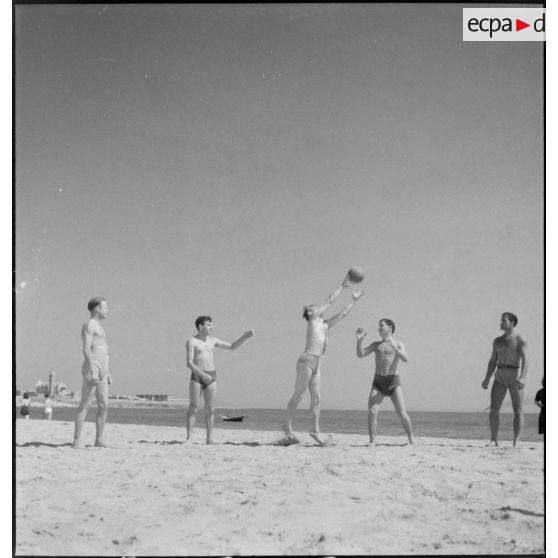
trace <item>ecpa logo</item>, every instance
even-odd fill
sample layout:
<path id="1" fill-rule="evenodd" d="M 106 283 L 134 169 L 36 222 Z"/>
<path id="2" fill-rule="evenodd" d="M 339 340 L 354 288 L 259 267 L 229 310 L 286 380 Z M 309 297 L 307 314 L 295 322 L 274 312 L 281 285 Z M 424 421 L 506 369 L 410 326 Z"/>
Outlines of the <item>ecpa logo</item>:
<path id="1" fill-rule="evenodd" d="M 463 8 L 463 41 L 545 41 L 545 9 L 539 8 Z"/>

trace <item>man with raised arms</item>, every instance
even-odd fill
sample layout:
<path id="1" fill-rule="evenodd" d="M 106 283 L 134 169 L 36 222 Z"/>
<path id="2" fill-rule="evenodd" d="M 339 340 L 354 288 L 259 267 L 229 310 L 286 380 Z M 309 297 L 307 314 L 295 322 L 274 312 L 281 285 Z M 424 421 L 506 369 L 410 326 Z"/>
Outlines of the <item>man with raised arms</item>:
<path id="1" fill-rule="evenodd" d="M 310 394 L 310 407 L 313 418 L 313 424 L 310 436 L 320 445 L 325 445 L 325 441 L 321 438 L 319 425 L 320 407 L 321 363 L 325 355 L 329 329 L 335 325 L 349 313 L 359 298 L 365 294 L 363 290 L 352 293 L 352 300 L 342 311 L 330 318 L 324 320 L 324 313 L 327 309 L 338 297 L 344 288 L 348 288 L 349 279 L 347 275 L 340 286 L 327 297 L 325 304 L 320 306 L 308 305 L 303 308 L 303 318 L 307 320 L 306 339 L 306 345 L 304 351 L 296 363 L 296 379 L 294 393 L 287 405 L 287 419 L 283 427 L 287 444 L 300 443 L 293 431 L 293 421 L 296 409 L 300 403 L 307 388 Z"/>
<path id="2" fill-rule="evenodd" d="M 371 446 L 374 446 L 377 429 L 377 419 L 381 404 L 385 396 L 390 397 L 397 413 L 406 432 L 411 446 L 415 443 L 410 419 L 407 413 L 404 401 L 400 378 L 397 372 L 399 361 L 408 362 L 408 356 L 403 343 L 393 338 L 393 334 L 395 330 L 395 323 L 391 320 L 386 318 L 379 321 L 378 330 L 382 340 L 373 342 L 367 347 L 363 349 L 362 344 L 367 333 L 361 328 L 356 329 L 356 353 L 358 358 L 363 358 L 373 352 L 375 353 L 375 373 L 368 402 L 369 411 L 368 420 L 368 427 Z"/>
<path id="3" fill-rule="evenodd" d="M 205 401 L 205 418 L 207 437 L 206 444 L 214 444 L 213 436 L 214 422 L 214 404 L 217 391 L 217 374 L 214 363 L 214 347 L 230 350 L 235 350 L 254 334 L 253 330 L 248 330 L 238 339 L 232 343 L 224 342 L 211 335 L 213 330 L 212 318 L 208 316 L 201 316 L 196 319 L 195 324 L 198 333 L 186 342 L 186 364 L 191 373 L 189 388 L 189 395 L 190 401 L 187 416 L 187 439 L 189 440 L 193 432 L 197 412 L 202 393 Z"/>
<path id="4" fill-rule="evenodd" d="M 515 333 L 514 329 L 518 322 L 517 316 L 510 312 L 504 312 L 501 317 L 500 328 L 505 334 L 493 340 L 493 348 L 491 357 L 489 361 L 485 378 L 482 383 L 482 388 L 487 390 L 492 374 L 496 371 L 491 391 L 491 401 L 489 419 L 491 434 L 491 445 L 498 446 L 499 412 L 507 391 L 509 389 L 514 415 L 514 420 L 513 424 L 514 434 L 513 446 L 515 447 L 519 441 L 523 423 L 523 399 L 525 379 L 528 370 L 527 341 L 520 335 Z"/>
<path id="5" fill-rule="evenodd" d="M 103 432 L 107 417 L 109 386 L 111 379 L 109 372 L 108 346 L 104 329 L 101 325 L 101 321 L 107 317 L 108 307 L 106 300 L 101 297 L 95 297 L 88 302 L 88 309 L 90 313 L 90 318 L 82 327 L 81 335 L 83 347 L 84 361 L 82 368 L 82 378 L 81 399 L 75 422 L 75 429 L 73 447 L 77 449 L 82 448 L 81 435 L 92 394 L 95 393 L 97 404 L 95 447 L 106 447 L 103 441 Z"/>

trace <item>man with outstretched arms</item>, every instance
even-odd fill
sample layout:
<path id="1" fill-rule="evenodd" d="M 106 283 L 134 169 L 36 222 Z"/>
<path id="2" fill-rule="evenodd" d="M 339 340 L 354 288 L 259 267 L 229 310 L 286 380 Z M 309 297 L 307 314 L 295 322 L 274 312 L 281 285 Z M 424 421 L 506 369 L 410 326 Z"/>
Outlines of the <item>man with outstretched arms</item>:
<path id="1" fill-rule="evenodd" d="M 186 364 L 191 373 L 189 388 L 189 407 L 187 415 L 187 439 L 189 440 L 193 432 L 197 412 L 201 396 L 203 394 L 205 405 L 205 419 L 207 436 L 206 444 L 214 444 L 213 436 L 214 422 L 214 404 L 217 391 L 217 374 L 214 363 L 214 347 L 230 350 L 235 350 L 254 334 L 253 330 L 248 330 L 238 339 L 232 343 L 222 341 L 212 336 L 213 326 L 211 316 L 201 316 L 196 319 L 195 323 L 198 333 L 186 342 Z"/>
<path id="2" fill-rule="evenodd" d="M 525 380 L 528 369 L 527 342 L 524 337 L 516 333 L 514 329 L 518 322 L 517 316 L 510 312 L 504 312 L 501 317 L 500 328 L 505 334 L 493 340 L 493 348 L 491 357 L 489 361 L 485 378 L 482 383 L 482 388 L 487 390 L 492 374 L 496 371 L 491 391 L 491 401 L 489 419 L 491 434 L 491 445 L 498 446 L 499 412 L 507 391 L 509 389 L 514 415 L 513 425 L 514 433 L 513 447 L 518 444 L 523 424 L 523 399 Z"/>
<path id="3" fill-rule="evenodd" d="M 364 291 L 353 292 L 351 301 L 342 311 L 330 318 L 324 320 L 324 314 L 327 309 L 339 296 L 343 289 L 348 288 L 349 279 L 347 275 L 339 287 L 327 297 L 326 302 L 322 306 L 308 305 L 303 308 L 303 318 L 307 320 L 306 339 L 305 350 L 299 358 L 296 365 L 296 379 L 294 393 L 287 405 L 287 418 L 283 428 L 287 444 L 300 442 L 293 432 L 293 421 L 296 409 L 300 403 L 307 388 L 310 394 L 310 407 L 313 418 L 313 424 L 310 435 L 320 445 L 326 445 L 320 434 L 319 422 L 320 408 L 321 362 L 324 358 L 328 339 L 328 330 L 349 314 L 359 298 L 363 297 Z"/>
<path id="4" fill-rule="evenodd" d="M 370 445 L 374 447 L 377 428 L 377 419 L 382 401 L 386 395 L 390 397 L 397 413 L 406 432 L 411 446 L 415 443 L 410 419 L 407 413 L 404 401 L 400 378 L 397 372 L 398 361 L 407 362 L 409 357 L 403 344 L 392 337 L 395 330 L 395 323 L 391 320 L 386 318 L 381 320 L 378 325 L 378 331 L 382 340 L 373 342 L 367 347 L 363 349 L 362 344 L 367 333 L 361 328 L 356 329 L 356 353 L 358 358 L 363 358 L 373 352 L 375 353 L 375 373 L 369 398 L 368 405 L 369 409 L 368 422 Z"/>
<path id="5" fill-rule="evenodd" d="M 92 394 L 95 393 L 97 404 L 96 433 L 95 447 L 106 447 L 103 441 L 103 433 L 107 415 L 109 387 L 110 382 L 108 348 L 105 332 L 100 322 L 107 317 L 108 305 L 105 299 L 101 297 L 95 297 L 88 302 L 88 309 L 90 313 L 90 318 L 82 327 L 81 335 L 83 347 L 84 361 L 82 368 L 82 378 L 81 399 L 76 418 L 73 447 L 77 449 L 82 448 L 81 435 Z"/>

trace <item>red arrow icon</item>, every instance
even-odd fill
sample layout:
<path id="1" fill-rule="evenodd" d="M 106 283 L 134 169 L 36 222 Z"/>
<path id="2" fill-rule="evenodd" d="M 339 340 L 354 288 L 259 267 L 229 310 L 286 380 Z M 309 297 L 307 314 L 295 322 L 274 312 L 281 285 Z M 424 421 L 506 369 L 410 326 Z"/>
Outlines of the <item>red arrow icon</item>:
<path id="1" fill-rule="evenodd" d="M 524 29 L 531 26 L 531 25 L 521 20 L 516 18 L 516 31 L 519 31 Z"/>

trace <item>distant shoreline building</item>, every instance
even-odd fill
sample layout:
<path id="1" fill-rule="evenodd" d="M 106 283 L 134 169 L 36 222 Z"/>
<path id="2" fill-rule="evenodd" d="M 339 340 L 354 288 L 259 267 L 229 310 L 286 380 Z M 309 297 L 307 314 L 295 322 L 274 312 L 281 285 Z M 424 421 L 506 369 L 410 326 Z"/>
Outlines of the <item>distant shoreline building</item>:
<path id="1" fill-rule="evenodd" d="M 137 397 L 151 401 L 166 402 L 168 401 L 168 395 L 166 394 L 137 394 Z"/>

